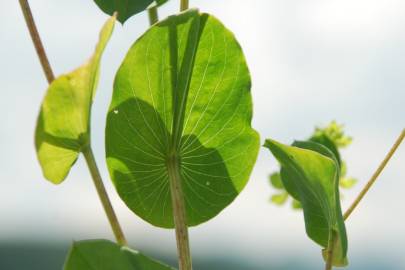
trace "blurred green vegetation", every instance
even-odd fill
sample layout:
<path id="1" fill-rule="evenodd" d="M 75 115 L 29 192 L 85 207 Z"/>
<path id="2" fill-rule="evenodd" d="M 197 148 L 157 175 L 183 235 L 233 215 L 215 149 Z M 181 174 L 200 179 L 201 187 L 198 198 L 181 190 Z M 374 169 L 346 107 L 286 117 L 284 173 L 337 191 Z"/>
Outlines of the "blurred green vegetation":
<path id="1" fill-rule="evenodd" d="M 22 242 L 10 243 L 0 243 L 0 270 L 62 270 L 63 264 L 68 250 L 71 243 L 30 242 L 24 243 Z M 314 260 L 304 257 L 303 254 L 285 254 L 276 261 L 284 263 L 280 264 L 272 263 L 270 253 L 268 258 L 262 258 L 261 263 L 252 261 L 249 255 L 243 256 L 240 254 L 227 254 L 227 251 L 217 251 L 217 256 L 199 256 L 197 253 L 193 258 L 194 269 L 197 270 L 308 270 L 321 269 L 320 260 Z M 397 263 L 388 258 L 384 261 L 380 260 L 385 256 L 375 257 L 371 261 L 369 257 L 364 257 L 357 257 L 358 261 L 353 261 L 350 267 L 340 269 L 351 270 L 400 270 Z M 176 265 L 176 259 L 173 257 L 168 257 L 150 250 L 144 251 L 151 255 L 171 265 Z"/>

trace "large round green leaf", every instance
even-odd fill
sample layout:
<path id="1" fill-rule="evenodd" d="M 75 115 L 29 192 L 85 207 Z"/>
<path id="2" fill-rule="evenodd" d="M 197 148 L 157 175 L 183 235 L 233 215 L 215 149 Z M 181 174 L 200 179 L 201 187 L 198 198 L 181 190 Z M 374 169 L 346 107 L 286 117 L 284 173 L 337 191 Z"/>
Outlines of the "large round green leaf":
<path id="1" fill-rule="evenodd" d="M 174 270 L 174 268 L 167 266 L 138 252 L 127 247 L 121 247 L 114 243 L 107 240 L 83 240 L 85 241 L 74 242 L 69 253 L 64 266 L 64 270 Z"/>
<path id="2" fill-rule="evenodd" d="M 56 184 L 60 183 L 65 179 L 83 146 L 89 143 L 90 131 L 90 116 L 91 106 L 97 85 L 99 68 L 101 57 L 104 50 L 112 33 L 116 19 L 114 15 L 105 24 L 100 33 L 99 40 L 94 53 L 90 59 L 84 64 L 70 73 L 59 76 L 50 84 L 43 101 L 37 123 L 35 134 L 35 142 L 38 158 L 42 168 L 45 178 Z"/>
<path id="3" fill-rule="evenodd" d="M 107 118 L 106 135 L 106 154 L 109 171 L 120 196 L 132 211 L 155 226 L 174 227 L 169 180 L 169 175 L 179 175 L 186 211 L 187 225 L 191 226 L 199 224 L 212 218 L 233 201 L 246 184 L 256 159 L 259 146 L 259 136 L 251 127 L 252 109 L 250 75 L 241 49 L 233 34 L 211 15 L 200 13 L 196 10 L 190 10 L 179 15 L 172 16 L 150 28 L 130 49 L 116 76 L 112 101 Z M 169 164 L 173 156 L 178 165 L 175 173 Z"/>

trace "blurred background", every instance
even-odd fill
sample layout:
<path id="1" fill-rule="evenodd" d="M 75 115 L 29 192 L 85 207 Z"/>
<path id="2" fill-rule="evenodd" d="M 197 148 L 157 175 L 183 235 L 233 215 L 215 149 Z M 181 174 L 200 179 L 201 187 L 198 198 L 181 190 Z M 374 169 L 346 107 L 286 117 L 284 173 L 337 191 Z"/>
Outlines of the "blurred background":
<path id="1" fill-rule="evenodd" d="M 254 106 L 254 126 L 261 134 L 263 142 L 268 136 L 286 143 L 309 137 L 316 125 L 325 125 L 334 119 L 344 124 L 348 134 L 354 137 L 353 144 L 342 154 L 348 165 L 348 174 L 359 179 L 359 183 L 344 195 L 342 205 L 345 210 L 375 169 L 405 125 L 405 0 L 342 0 L 338 1 L 310 0 L 252 0 L 191 0 L 190 5 L 213 14 L 235 33 L 244 50 L 252 73 Z M 47 85 L 28 33 L 17 1 L 0 0 L 0 106 L 3 112 L 0 128 L 0 270 L 45 270 L 61 269 L 68 249 L 73 240 L 96 238 L 114 239 L 82 157 L 63 184 L 56 186 L 44 180 L 35 154 L 33 135 L 38 110 Z M 278 167 L 267 149 L 262 148 L 249 183 L 239 197 L 215 219 L 190 230 L 193 258 L 196 270 L 303 269 L 324 269 L 320 248 L 306 237 L 302 212 L 294 211 L 288 206 L 279 207 L 269 203 L 270 196 L 276 192 L 268 185 L 268 175 Z M 405 270 L 405 165 L 405 144 L 396 154 L 375 185 L 347 222 L 350 266 L 345 269 Z M 131 213 L 118 197 L 109 179 L 104 157 L 104 134 L 105 118 L 111 94 L 114 75 L 129 47 L 148 27 L 147 13 L 130 18 L 123 27 L 118 24 L 104 55 L 101 70 L 101 78 L 92 113 L 93 145 L 97 159 L 114 206 L 132 246 L 176 266 L 176 253 L 174 231 L 152 227 Z M 56 74 L 70 71 L 85 61 L 92 53 L 101 26 L 107 18 L 91 0 L 50 1 L 36 0 L 30 3 L 52 66 Z M 159 10 L 161 18 L 178 11 L 179 1 L 172 0 Z"/>

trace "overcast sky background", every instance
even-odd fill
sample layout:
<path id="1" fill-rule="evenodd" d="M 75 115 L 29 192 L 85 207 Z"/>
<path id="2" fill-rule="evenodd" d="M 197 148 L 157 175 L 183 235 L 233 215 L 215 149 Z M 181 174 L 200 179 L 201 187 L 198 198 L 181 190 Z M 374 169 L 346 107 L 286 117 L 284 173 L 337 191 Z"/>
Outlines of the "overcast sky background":
<path id="1" fill-rule="evenodd" d="M 350 175 L 359 179 L 360 183 L 344 195 L 343 208 L 346 209 L 387 152 L 405 124 L 405 0 L 344 0 L 336 1 L 314 0 L 254 0 L 250 1 L 236 0 L 194 0 L 190 4 L 217 16 L 236 35 L 245 53 L 251 72 L 253 82 L 254 116 L 253 125 L 261 133 L 261 140 L 270 137 L 286 143 L 309 136 L 315 125 L 323 125 L 334 119 L 345 124 L 347 133 L 354 137 L 353 145 L 342 153 L 347 162 Z M 36 56 L 17 1 L 0 0 L 0 104 L 3 114 L 0 129 L 0 242 L 53 241 L 65 242 L 89 238 L 113 238 L 82 157 L 77 163 L 64 183 L 56 187 L 43 179 L 35 154 L 33 136 L 36 118 L 47 84 Z M 274 191 L 268 186 L 267 175 L 278 167 L 275 159 L 263 147 L 249 183 L 239 197 L 215 219 L 190 230 L 193 254 L 204 256 L 230 254 L 263 265 L 280 265 L 297 255 L 321 265 L 320 250 L 305 234 L 302 214 L 285 207 L 277 207 L 267 202 Z M 385 269 L 405 269 L 405 144 L 398 151 L 376 184 L 347 223 L 350 266 L 346 269 L 359 269 L 366 258 L 372 263 L 384 265 Z M 140 14 L 127 21 L 124 28 L 118 23 L 102 60 L 101 77 L 92 115 L 93 147 L 108 190 L 124 229 L 133 245 L 173 256 L 175 252 L 174 231 L 152 227 L 130 212 L 118 197 L 109 179 L 104 158 L 104 135 L 105 117 L 110 100 L 114 75 L 130 46 L 147 28 L 148 22 L 146 14 Z M 52 66 L 56 74 L 70 71 L 82 63 L 91 55 L 101 27 L 107 17 L 89 0 L 52 1 L 32 0 L 31 5 Z M 172 0 L 159 11 L 161 18 L 178 11 L 178 1 Z"/>

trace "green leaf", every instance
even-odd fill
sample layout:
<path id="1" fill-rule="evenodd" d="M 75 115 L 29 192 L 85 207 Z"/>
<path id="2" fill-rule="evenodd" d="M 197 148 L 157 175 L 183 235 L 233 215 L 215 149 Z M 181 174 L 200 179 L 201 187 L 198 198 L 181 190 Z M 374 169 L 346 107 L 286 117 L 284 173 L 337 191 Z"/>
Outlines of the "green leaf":
<path id="1" fill-rule="evenodd" d="M 340 181 L 340 187 L 347 189 L 351 188 L 355 185 L 356 185 L 358 181 L 357 180 L 357 179 L 349 177 L 348 178 L 344 177 L 346 178 L 341 178 Z"/>
<path id="2" fill-rule="evenodd" d="M 283 205 L 286 201 L 288 198 L 288 194 L 287 192 L 283 192 L 281 193 L 272 195 L 271 197 L 271 201 L 276 204 L 279 205 Z"/>
<path id="3" fill-rule="evenodd" d="M 169 17 L 150 28 L 130 49 L 116 76 L 112 101 L 107 118 L 106 133 L 106 155 L 110 174 L 120 196 L 132 211 L 148 222 L 156 226 L 171 228 L 174 227 L 169 180 L 169 172 L 179 175 L 185 203 L 187 226 L 194 226 L 211 219 L 233 201 L 247 183 L 258 153 L 259 137 L 256 131 L 251 128 L 252 109 L 250 75 L 241 49 L 233 34 L 211 15 L 201 14 L 196 10 L 189 10 L 178 15 Z M 176 169 L 168 165 L 175 161 Z"/>
<path id="4" fill-rule="evenodd" d="M 102 54 L 111 35 L 114 27 L 115 17 L 111 17 L 102 28 L 97 46 L 93 55 L 87 62 L 72 72 L 60 76 L 53 81 L 48 88 L 40 110 L 35 135 L 35 142 L 38 158 L 42 168 L 45 178 L 56 184 L 61 183 L 66 177 L 75 162 L 82 147 L 89 143 L 90 131 L 90 125 L 89 121 L 92 101 L 97 85 L 100 61 Z"/>
<path id="5" fill-rule="evenodd" d="M 315 142 L 321 144 L 327 148 L 334 154 L 339 165 L 340 167 L 342 162 L 341 159 L 340 154 L 338 149 L 334 142 L 326 135 L 324 134 L 317 134 L 319 135 L 315 135 L 310 138 L 309 141 Z"/>
<path id="6" fill-rule="evenodd" d="M 170 0 L 156 0 L 147 8 L 149 9 L 153 7 L 158 7 L 168 2 Z"/>
<path id="7" fill-rule="evenodd" d="M 175 270 L 173 268 L 163 264 L 127 247 L 121 247 L 114 243 L 107 240 L 86 240 L 84 241 L 74 242 L 69 253 L 64 266 L 64 270 L 134 270 Z"/>
<path id="8" fill-rule="evenodd" d="M 325 127 L 316 127 L 313 137 L 324 136 L 328 137 L 335 145 L 338 148 L 342 148 L 346 147 L 351 144 L 352 140 L 352 138 L 351 137 L 344 134 L 344 125 L 339 124 L 335 121 L 331 121 L 331 123 Z"/>
<path id="9" fill-rule="evenodd" d="M 336 244 L 334 253 L 333 262 L 335 266 L 347 265 L 346 253 L 347 255 L 347 239 L 346 232 L 341 210 L 338 187 L 339 183 L 339 168 L 336 159 L 331 151 L 319 144 L 311 142 L 296 142 L 294 146 L 290 146 L 284 145 L 273 140 L 266 140 L 265 147 L 269 148 L 281 165 L 281 175 L 285 188 L 294 198 L 300 202 L 303 208 L 306 228 L 306 232 L 311 239 L 323 247 L 328 248 L 329 242 L 334 235 Z"/>
<path id="10" fill-rule="evenodd" d="M 276 172 L 274 173 L 272 173 L 269 177 L 270 182 L 273 187 L 277 189 L 284 189 L 284 187 L 283 183 L 281 179 L 280 173 Z"/>
<path id="11" fill-rule="evenodd" d="M 132 1 L 126 0 L 94 0 L 95 2 L 102 11 L 112 16 L 116 11 L 118 14 L 118 20 L 123 23 L 132 16 L 145 10 L 152 4 L 154 4 L 155 0 L 130 0 Z M 159 6 L 168 0 L 157 0 L 155 5 Z"/>
<path id="12" fill-rule="evenodd" d="M 292 201 L 292 205 L 291 205 L 293 209 L 298 210 L 302 209 L 302 205 L 301 204 L 298 200 L 294 199 Z"/>

